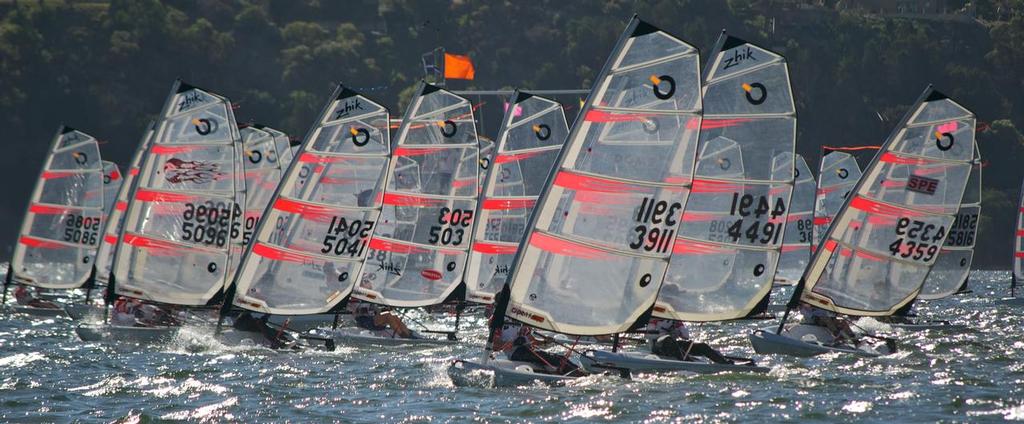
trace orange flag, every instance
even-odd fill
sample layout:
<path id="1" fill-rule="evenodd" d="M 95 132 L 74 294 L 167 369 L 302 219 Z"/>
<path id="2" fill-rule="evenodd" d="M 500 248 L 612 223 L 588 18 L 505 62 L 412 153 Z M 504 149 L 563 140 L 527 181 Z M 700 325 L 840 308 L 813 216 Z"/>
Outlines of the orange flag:
<path id="1" fill-rule="evenodd" d="M 473 80 L 475 75 L 475 70 L 473 64 L 468 56 L 445 53 L 444 72 L 445 79 L 456 79 Z"/>

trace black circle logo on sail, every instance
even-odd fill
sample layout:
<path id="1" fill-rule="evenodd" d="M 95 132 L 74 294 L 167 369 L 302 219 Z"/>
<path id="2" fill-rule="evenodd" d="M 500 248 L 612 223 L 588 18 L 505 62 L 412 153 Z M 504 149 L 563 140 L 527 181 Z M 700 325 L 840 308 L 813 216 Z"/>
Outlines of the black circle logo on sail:
<path id="1" fill-rule="evenodd" d="M 848 170 L 844 168 L 840 168 L 837 172 L 838 177 L 841 179 L 845 179 L 849 176 L 849 172 Z"/>
<path id="2" fill-rule="evenodd" d="M 794 178 L 798 178 L 801 176 L 801 172 L 800 172 L 799 168 L 794 168 Z"/>
<path id="3" fill-rule="evenodd" d="M 338 279 L 339 282 L 343 282 L 347 280 L 349 276 L 349 273 L 347 272 L 341 272 L 343 273 L 339 274 Z"/>
<path id="4" fill-rule="evenodd" d="M 369 143 L 370 135 L 368 131 L 364 128 L 360 128 L 358 129 L 353 129 L 351 133 L 351 139 L 354 145 L 360 147 L 362 147 Z"/>
<path id="5" fill-rule="evenodd" d="M 641 122 L 643 131 L 649 134 L 653 134 L 657 133 L 660 127 L 658 120 L 652 117 L 646 117 L 648 118 L 643 118 Z"/>
<path id="6" fill-rule="evenodd" d="M 450 272 L 455 270 L 456 266 L 456 264 L 453 260 L 446 265 L 446 269 Z"/>
<path id="7" fill-rule="evenodd" d="M 670 76 L 666 75 L 662 75 L 657 77 L 652 77 L 651 79 L 654 84 L 652 85 L 653 93 L 657 99 L 666 100 L 672 97 L 676 90 L 676 85 L 675 80 Z M 662 85 L 667 85 L 666 89 L 662 90 Z"/>
<path id="8" fill-rule="evenodd" d="M 960 262 L 960 266 L 963 267 L 965 267 L 967 264 L 967 259 L 965 258 L 961 258 Z"/>
<path id="9" fill-rule="evenodd" d="M 639 281 L 639 285 L 642 289 L 643 288 L 647 287 L 652 281 L 652 275 L 649 273 L 644 274 Z"/>
<path id="10" fill-rule="evenodd" d="M 212 273 L 216 272 L 218 268 L 216 263 L 212 262 L 210 262 L 207 267 L 208 272 Z"/>
<path id="11" fill-rule="evenodd" d="M 303 165 L 300 169 L 299 173 L 299 177 L 304 179 L 308 177 L 309 177 L 311 171 L 309 167 L 305 165 Z"/>
<path id="12" fill-rule="evenodd" d="M 955 138 L 951 133 L 947 132 L 939 133 L 937 131 L 935 142 L 937 148 L 941 151 L 948 151 L 954 146 L 955 142 Z"/>
<path id="13" fill-rule="evenodd" d="M 762 264 L 757 264 L 753 269 L 753 275 L 758 277 L 762 275 L 763 274 L 765 270 L 765 266 Z"/>
<path id="14" fill-rule="evenodd" d="M 545 141 L 549 139 L 551 135 L 551 130 L 549 126 L 545 124 L 540 124 L 535 126 L 534 127 L 534 131 L 537 138 L 542 141 Z"/>
<path id="15" fill-rule="evenodd" d="M 89 256 L 85 256 L 82 258 L 82 262 L 85 264 L 88 264 L 90 260 Z"/>
<path id="16" fill-rule="evenodd" d="M 490 163 L 491 163 L 491 159 L 489 157 L 485 157 L 479 161 L 481 168 L 481 169 L 485 170 L 489 169 Z"/>
<path id="17" fill-rule="evenodd" d="M 457 126 L 453 121 L 449 120 L 444 120 L 441 126 L 441 133 L 445 138 L 449 138 L 454 136 L 457 132 Z"/>
<path id="18" fill-rule="evenodd" d="M 727 158 L 721 158 L 717 161 L 719 164 L 719 166 L 721 170 L 727 170 L 731 168 L 731 162 L 732 161 Z"/>
<path id="19" fill-rule="evenodd" d="M 760 83 L 754 83 L 752 84 L 744 84 L 743 88 L 745 92 L 745 96 L 748 102 L 754 105 L 759 105 L 765 102 L 767 98 L 767 91 L 765 86 Z M 757 92 L 756 96 L 753 92 Z"/>
<path id="20" fill-rule="evenodd" d="M 248 155 L 250 162 L 254 164 L 258 164 L 261 160 L 262 162 L 263 154 L 258 150 L 252 150 L 254 151 L 250 151 L 249 155 Z"/>
<path id="21" fill-rule="evenodd" d="M 216 122 L 209 119 L 203 118 L 193 119 L 194 128 L 198 134 L 204 136 L 209 134 L 215 131 L 217 127 Z"/>
<path id="22" fill-rule="evenodd" d="M 73 156 L 76 163 L 80 165 L 84 165 L 86 164 L 88 160 L 88 156 L 86 153 L 82 152 L 75 152 L 71 155 Z"/>
<path id="23" fill-rule="evenodd" d="M 528 297 L 530 301 L 535 301 L 537 299 L 537 295 L 535 293 L 531 293 Z"/>
<path id="24" fill-rule="evenodd" d="M 104 174 L 103 179 L 103 184 L 105 185 L 110 184 L 110 183 L 112 180 L 110 175 L 108 174 Z"/>

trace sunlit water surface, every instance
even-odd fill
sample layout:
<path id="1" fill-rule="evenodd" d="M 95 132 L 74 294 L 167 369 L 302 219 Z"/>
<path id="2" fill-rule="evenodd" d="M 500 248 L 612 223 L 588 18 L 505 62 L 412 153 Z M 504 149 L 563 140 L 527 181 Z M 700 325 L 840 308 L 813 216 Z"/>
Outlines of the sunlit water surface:
<path id="1" fill-rule="evenodd" d="M 462 346 L 424 349 L 364 347 L 341 347 L 336 352 L 277 353 L 263 349 L 228 347 L 211 340 L 209 328 L 188 328 L 171 344 L 149 348 L 80 342 L 74 335 L 72 321 L 65 319 L 34 320 L 20 316 L 0 316 L 0 421 L 132 421 L 169 420 L 238 422 L 301 420 L 360 422 L 531 421 L 674 421 L 693 422 L 802 420 L 824 422 L 851 419 L 882 422 L 907 422 L 1024 420 L 1024 311 L 998 302 L 1008 291 L 1009 273 L 984 271 L 972 274 L 972 293 L 917 306 L 920 315 L 969 325 L 967 331 L 903 333 L 899 353 L 885 358 L 865 359 L 831 355 L 808 359 L 760 356 L 759 361 L 773 369 L 768 375 L 725 374 L 702 376 L 674 374 L 637 377 L 630 381 L 611 376 L 588 377 L 565 387 L 465 388 L 453 387 L 445 371 L 453 357 L 478 357 L 485 333 L 483 318 L 477 314 L 462 320 Z M 753 355 L 746 336 L 756 328 L 772 325 L 777 321 L 743 321 L 725 324 L 693 326 L 694 334 L 732 354 Z M 452 317 L 434 316 L 436 325 L 451 324 Z"/>

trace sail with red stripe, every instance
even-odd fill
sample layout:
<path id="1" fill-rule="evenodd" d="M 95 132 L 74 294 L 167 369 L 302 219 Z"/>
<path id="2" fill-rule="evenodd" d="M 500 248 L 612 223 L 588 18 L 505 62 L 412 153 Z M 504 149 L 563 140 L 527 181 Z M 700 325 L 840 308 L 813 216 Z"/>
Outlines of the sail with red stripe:
<path id="1" fill-rule="evenodd" d="M 806 162 L 802 156 L 797 153 L 794 171 L 795 183 L 790 205 L 790 209 L 783 237 L 783 244 L 775 278 L 776 283 L 791 285 L 795 285 L 809 262 L 811 253 L 811 243 L 813 239 L 813 216 L 816 188 L 816 182 Z"/>
<path id="2" fill-rule="evenodd" d="M 652 308 L 665 273 L 691 183 L 701 117 L 701 100 L 698 50 L 678 38 L 634 17 L 619 39 L 572 128 L 531 218 L 508 280 L 509 301 L 503 315 L 536 327 L 565 334 L 594 335 L 623 332 L 637 325 Z"/>
<path id="3" fill-rule="evenodd" d="M 135 186 L 129 196 L 123 227 L 114 260 L 110 284 L 116 288 L 115 294 L 163 303 L 194 306 L 215 302 L 230 277 L 233 230 L 241 219 L 239 206 L 245 203 L 241 142 L 230 102 L 227 98 L 177 80 L 174 84 L 156 124 L 152 140 L 141 163 Z"/>
<path id="4" fill-rule="evenodd" d="M 537 200 L 568 133 L 568 127 L 562 106 L 552 100 L 517 90 L 505 113 L 497 154 L 491 162 L 491 171 L 487 174 L 466 275 L 467 300 L 480 303 L 492 303 L 495 295 L 505 283 L 518 246 Z"/>
<path id="5" fill-rule="evenodd" d="M 958 212 L 972 166 L 974 155 L 975 116 L 972 112 L 929 87 L 911 108 L 881 149 L 851 193 L 815 254 L 802 279 L 803 287 L 796 292 L 801 302 L 838 313 L 862 316 L 889 316 L 917 296 L 945 241 Z"/>
<path id="6" fill-rule="evenodd" d="M 398 128 L 392 162 L 389 167 L 381 217 L 373 230 L 370 250 L 352 295 L 364 301 L 398 307 L 420 307 L 444 302 L 461 284 L 473 233 L 479 191 L 480 149 L 472 106 L 468 100 L 443 89 L 421 82 Z"/>
<path id="7" fill-rule="evenodd" d="M 723 32 L 705 69 L 703 90 L 704 116 L 693 186 L 682 215 L 682 223 L 671 259 L 671 263 L 654 310 L 654 317 L 690 321 L 714 321 L 742 318 L 752 311 L 771 289 L 783 243 L 794 183 L 794 154 L 796 130 L 796 117 L 787 64 L 783 56 Z M 708 247 L 697 252 L 691 245 Z"/>
<path id="8" fill-rule="evenodd" d="M 68 289 L 80 287 L 88 280 L 99 244 L 103 224 L 104 206 L 103 170 L 97 139 L 83 132 L 62 125 L 54 138 L 30 199 L 10 266 L 11 279 L 13 283 L 53 289 Z"/>
<path id="9" fill-rule="evenodd" d="M 366 255 L 370 250 L 369 237 L 379 218 L 390 153 L 389 112 L 385 107 L 339 84 L 335 89 L 296 153 L 295 163 L 288 169 L 276 192 L 270 192 L 266 214 L 258 220 L 252 245 L 244 255 L 235 280 L 234 306 L 260 312 L 284 315 L 301 315 L 327 312 L 338 306 L 352 291 L 354 278 L 359 273 Z"/>
<path id="10" fill-rule="evenodd" d="M 96 258 L 96 280 L 104 284 L 108 282 L 113 260 L 114 251 L 119 239 L 129 198 L 135 179 L 139 172 L 139 167 L 151 140 L 154 130 L 154 123 L 150 122 L 132 158 L 126 173 L 122 177 L 123 181 L 118 190 L 108 216 L 107 223 L 104 227 L 103 237 Z"/>
<path id="11" fill-rule="evenodd" d="M 103 177 L 103 192 L 104 206 L 103 204 L 104 213 L 103 222 L 105 227 L 116 200 L 117 195 L 124 180 L 122 173 L 116 163 L 106 160 L 102 161 Z"/>
<path id="12" fill-rule="evenodd" d="M 940 250 L 939 255 L 917 297 L 921 299 L 932 300 L 947 297 L 965 289 L 973 259 L 981 208 L 982 180 L 982 166 L 980 152 L 976 151 L 969 178 L 960 206 L 945 242 Z"/>
<path id="13" fill-rule="evenodd" d="M 1017 217 L 1015 229 L 1013 252 L 1013 265 L 1012 269 L 1013 285 L 1015 289 L 1018 282 L 1024 282 L 1024 182 L 1023 180 L 1018 200 L 1018 204 Z"/>
<path id="14" fill-rule="evenodd" d="M 840 151 L 832 151 L 823 155 L 820 162 L 818 183 L 814 206 L 813 227 L 813 238 L 811 252 L 815 251 L 831 225 L 835 216 L 845 203 L 849 194 L 861 177 L 862 172 L 856 158 L 848 153 Z"/>

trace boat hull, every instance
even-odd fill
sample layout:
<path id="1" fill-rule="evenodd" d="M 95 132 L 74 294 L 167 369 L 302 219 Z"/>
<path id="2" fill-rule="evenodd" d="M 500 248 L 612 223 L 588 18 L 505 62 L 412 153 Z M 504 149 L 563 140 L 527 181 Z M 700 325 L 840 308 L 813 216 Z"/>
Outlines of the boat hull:
<path id="1" fill-rule="evenodd" d="M 342 328 L 334 330 L 310 332 L 312 336 L 332 339 L 337 346 L 367 345 L 384 346 L 449 346 L 458 344 L 460 340 L 451 340 L 425 337 L 417 338 L 407 338 L 382 336 L 368 330 L 348 328 Z"/>
<path id="2" fill-rule="evenodd" d="M 503 359 L 494 359 L 485 363 L 469 360 L 455 360 L 447 370 L 449 377 L 456 386 L 469 386 L 480 385 L 481 382 L 492 387 L 505 387 L 531 384 L 538 382 L 550 385 L 560 385 L 579 377 L 572 377 L 538 372 L 536 365 L 523 362 L 511 361 Z"/>
<path id="3" fill-rule="evenodd" d="M 597 350 L 590 350 L 580 357 L 581 366 L 588 372 L 593 373 L 622 370 L 627 370 L 631 372 L 669 372 L 680 371 L 701 374 L 710 374 L 722 372 L 738 372 L 765 373 L 770 372 L 769 368 L 743 364 L 719 364 L 708 361 L 682 361 L 672 358 L 667 358 L 652 354 L 647 354 L 635 352 L 612 352 Z"/>
<path id="4" fill-rule="evenodd" d="M 67 316 L 66 311 L 62 308 L 43 308 L 21 305 L 8 305 L 7 308 L 10 313 L 23 314 L 36 317 L 56 317 Z"/>
<path id="5" fill-rule="evenodd" d="M 774 329 L 768 328 L 755 331 L 749 338 L 754 350 L 759 354 L 778 354 L 802 357 L 810 357 L 835 352 L 849 354 L 862 357 L 877 357 L 891 352 L 881 352 L 872 347 L 859 349 L 850 347 L 834 346 L 828 346 L 834 339 L 827 329 L 817 326 L 798 324 L 786 329 L 780 334 L 775 334 Z"/>
<path id="6" fill-rule="evenodd" d="M 140 343 L 144 344 L 165 342 L 173 339 L 179 328 L 180 327 L 133 327 L 99 324 L 100 325 L 86 324 L 80 324 L 75 329 L 76 334 L 84 341 L 89 342 L 125 342 Z"/>
<path id="7" fill-rule="evenodd" d="M 67 315 L 73 320 L 81 320 L 92 315 L 101 316 L 104 311 L 104 307 L 99 305 L 76 303 L 67 305 L 64 308 Z"/>
<path id="8" fill-rule="evenodd" d="M 997 302 L 1004 305 L 1013 306 L 1024 306 L 1024 297 L 1010 297 L 1006 298 L 1002 298 Z"/>

